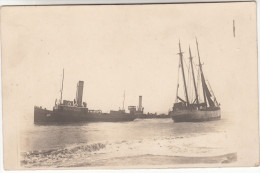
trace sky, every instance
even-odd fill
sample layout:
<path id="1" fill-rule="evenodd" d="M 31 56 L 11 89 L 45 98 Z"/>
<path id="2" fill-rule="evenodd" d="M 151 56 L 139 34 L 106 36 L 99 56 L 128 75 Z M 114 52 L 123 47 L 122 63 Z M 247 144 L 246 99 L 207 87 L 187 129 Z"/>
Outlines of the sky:
<path id="1" fill-rule="evenodd" d="M 56 98 L 60 99 L 60 93 L 62 74 L 62 69 L 65 68 L 65 74 L 63 98 L 69 100 L 74 100 L 76 93 L 76 85 L 79 80 L 84 80 L 84 90 L 83 99 L 90 109 L 100 109 L 104 112 L 121 109 L 125 90 L 125 108 L 131 105 L 138 106 L 138 95 L 143 95 L 143 104 L 145 112 L 167 113 L 172 108 L 176 95 L 178 64 L 179 59 L 178 52 L 178 44 L 180 40 L 185 59 L 188 63 L 188 47 L 190 46 L 195 61 L 197 57 L 195 37 L 198 39 L 204 72 L 223 110 L 235 109 L 239 106 L 243 106 L 243 102 L 256 94 L 257 78 L 257 73 L 255 9 L 254 3 L 222 3 L 212 4 L 186 4 L 184 9 L 183 4 L 161 5 L 128 5 L 120 6 L 116 5 L 106 6 L 99 5 L 85 6 L 40 6 L 4 8 L 2 13 L 3 65 L 3 87 L 7 102 L 16 106 L 18 113 L 22 112 L 29 116 L 33 115 L 33 105 L 42 106 L 52 110 Z M 235 20 L 236 30 L 236 37 L 233 36 L 233 20 Z M 245 93 L 252 88 L 254 93 Z"/>

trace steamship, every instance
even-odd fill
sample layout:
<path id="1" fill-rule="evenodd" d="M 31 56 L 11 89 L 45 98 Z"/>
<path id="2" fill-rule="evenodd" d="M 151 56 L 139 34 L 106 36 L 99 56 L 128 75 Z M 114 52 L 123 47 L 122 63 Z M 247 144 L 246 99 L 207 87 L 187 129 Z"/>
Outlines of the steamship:
<path id="1" fill-rule="evenodd" d="M 198 73 L 197 84 L 196 82 L 194 73 L 193 56 L 192 58 L 190 47 L 189 48 L 189 68 L 191 72 L 192 81 L 188 83 L 192 84 L 193 82 L 193 86 L 195 94 L 195 99 L 193 100 L 188 93 L 187 83 L 186 82 L 184 66 L 183 59 L 183 53 L 181 50 L 181 45 L 179 41 L 179 69 L 181 68 L 182 77 L 183 81 L 185 99 L 181 98 L 178 92 L 179 86 L 179 82 L 178 80 L 177 89 L 176 100 L 172 109 L 169 114 L 175 122 L 191 122 L 206 121 L 217 120 L 221 118 L 221 112 L 220 105 L 217 100 L 209 83 L 205 78 L 202 67 L 197 40 L 196 41 L 199 65 L 198 68 Z M 201 101 L 199 93 L 199 86 L 202 90 L 203 100 Z"/>
<path id="2" fill-rule="evenodd" d="M 130 113 L 126 113 L 124 109 L 116 111 L 110 111 L 110 113 L 104 113 L 103 114 L 101 110 L 91 110 L 87 108 L 87 104 L 86 102 L 82 102 L 83 93 L 84 81 L 79 81 L 77 85 L 76 99 L 73 101 L 66 100 L 62 100 L 63 89 L 64 73 L 64 69 L 63 71 L 62 84 L 60 100 L 58 104 L 56 98 L 55 105 L 52 110 L 48 110 L 44 108 L 37 106 L 34 107 L 34 123 L 36 124 L 49 123 L 62 123 L 85 122 L 107 122 L 128 121 L 132 121 L 136 118 L 135 114 L 136 110 L 136 107 L 131 107 L 130 105 L 129 109 Z"/>

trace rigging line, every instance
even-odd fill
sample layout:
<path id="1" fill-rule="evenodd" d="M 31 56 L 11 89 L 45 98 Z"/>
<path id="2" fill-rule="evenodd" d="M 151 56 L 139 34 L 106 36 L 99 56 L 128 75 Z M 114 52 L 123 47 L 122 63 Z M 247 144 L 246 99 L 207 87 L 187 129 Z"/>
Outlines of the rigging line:
<path id="1" fill-rule="evenodd" d="M 183 58 L 186 68 L 188 71 L 188 81 L 187 86 L 188 94 L 190 94 L 190 87 L 191 89 L 190 84 L 190 63 L 187 63 L 185 59 Z M 187 66 L 187 64 L 188 64 L 188 65 Z"/>
<path id="2" fill-rule="evenodd" d="M 198 99 L 200 100 L 201 99 L 200 96 L 200 89 L 199 85 L 200 79 L 200 71 L 198 69 L 197 74 L 197 81 L 198 95 Z"/>
<path id="3" fill-rule="evenodd" d="M 190 76 L 191 80 L 190 82 L 191 88 L 191 96 L 194 101 L 194 91 L 192 78 L 192 74 L 190 74 L 191 78 Z"/>
<path id="4" fill-rule="evenodd" d="M 208 80 L 207 79 L 208 86 L 209 84 L 210 91 L 212 94 L 214 98 L 215 101 L 216 99 L 216 98 L 210 84 Z"/>
<path id="5" fill-rule="evenodd" d="M 192 61 L 193 67 L 195 67 L 195 70 L 198 71 L 199 69 L 194 61 Z"/>
<path id="6" fill-rule="evenodd" d="M 179 77 L 180 65 L 180 61 L 179 59 L 178 70 L 177 83 L 177 88 L 176 95 L 176 99 L 175 101 L 177 104 L 178 100 L 178 96 L 179 82 Z"/>
<path id="7" fill-rule="evenodd" d="M 198 83 L 198 75 L 197 78 L 197 84 L 196 81 L 195 77 L 194 75 L 194 80 L 195 80 L 194 84 L 196 87 L 197 88 L 194 94 L 196 96 L 194 96 L 196 101 L 197 98 L 197 103 L 199 103 L 199 94 L 198 90 L 199 92 Z M 192 61 L 192 64 L 194 68 L 195 66 L 194 73 L 196 76 L 196 72 L 199 72 L 199 69 L 196 64 L 195 61 Z"/>
<path id="8" fill-rule="evenodd" d="M 191 65 L 189 62 L 190 66 L 190 84 L 191 96 L 193 99 L 194 101 L 194 94 L 193 89 L 194 91 L 193 84 L 192 71 L 191 72 L 192 68 L 191 70 Z"/>
<path id="9" fill-rule="evenodd" d="M 189 70 L 189 66 L 187 64 L 186 60 L 183 58 L 186 68 Z"/>
<path id="10" fill-rule="evenodd" d="M 189 63 L 189 92 L 191 96 L 191 99 L 194 100 L 195 95 L 193 86 L 194 84 L 193 83 L 192 68 L 191 63 Z"/>
<path id="11" fill-rule="evenodd" d="M 209 83 L 208 79 L 205 75 L 204 73 L 204 77 L 206 85 L 210 87 L 209 90 L 210 88 L 210 92 L 214 98 L 215 98 L 214 94 L 209 84 Z"/>
<path id="12" fill-rule="evenodd" d="M 185 85 L 183 85 L 183 91 L 185 91 Z M 188 95 L 186 93 L 183 94 Z M 184 78 L 183 79 L 184 81 Z"/>
<path id="13" fill-rule="evenodd" d="M 191 88 L 192 90 L 191 83 L 191 76 L 190 65 L 189 63 L 188 74 L 188 85 L 189 95 L 191 95 L 191 101 L 192 99 L 192 95 Z"/>
<path id="14" fill-rule="evenodd" d="M 198 85 L 200 86 L 201 90 L 200 89 L 201 98 L 201 102 L 204 102 L 204 93 L 202 81 L 202 77 L 199 65 L 198 67 L 199 69 L 198 73 L 199 77 L 199 81 Z"/>

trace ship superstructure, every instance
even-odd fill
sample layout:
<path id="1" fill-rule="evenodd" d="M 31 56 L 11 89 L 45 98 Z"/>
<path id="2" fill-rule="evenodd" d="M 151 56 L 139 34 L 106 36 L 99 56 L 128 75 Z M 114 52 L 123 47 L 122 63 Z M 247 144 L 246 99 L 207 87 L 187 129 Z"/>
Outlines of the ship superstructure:
<path id="1" fill-rule="evenodd" d="M 104 113 L 103 114 L 101 110 L 91 110 L 87 108 L 87 103 L 83 101 L 83 97 L 84 81 L 79 81 L 77 84 L 76 97 L 73 101 L 67 100 L 63 100 L 63 89 L 64 75 L 64 71 L 63 69 L 62 85 L 61 90 L 61 94 L 59 102 L 55 101 L 55 105 L 52 110 L 48 110 L 45 108 L 40 107 L 36 106 L 34 108 L 34 123 L 38 124 L 41 123 L 45 123 L 56 122 L 54 123 L 67 122 L 69 123 L 74 122 L 81 122 L 104 121 L 114 122 L 121 121 L 132 121 L 136 118 L 134 112 L 126 113 L 125 110 L 113 111 L 112 110 L 108 113 Z"/>

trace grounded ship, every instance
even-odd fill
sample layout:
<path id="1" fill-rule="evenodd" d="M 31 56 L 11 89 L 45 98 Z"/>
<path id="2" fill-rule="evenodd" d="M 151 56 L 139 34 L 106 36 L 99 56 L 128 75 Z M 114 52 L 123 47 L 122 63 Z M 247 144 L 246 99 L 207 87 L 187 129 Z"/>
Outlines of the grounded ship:
<path id="1" fill-rule="evenodd" d="M 124 109 L 123 110 L 113 111 L 111 109 L 110 113 L 104 113 L 103 114 L 101 110 L 88 110 L 86 102 L 82 102 L 84 82 L 83 81 L 79 81 L 77 85 L 76 99 L 73 100 L 75 101 L 62 100 L 63 87 L 64 75 L 64 69 L 63 71 L 63 77 L 62 82 L 61 97 L 59 102 L 58 104 L 56 99 L 55 104 L 55 105 L 52 110 L 48 110 L 45 108 L 40 107 L 36 106 L 34 108 L 34 123 L 36 124 L 47 123 L 61 123 L 84 122 L 109 122 L 128 121 L 132 121 L 136 118 L 135 115 L 136 108 L 134 107 L 129 107 L 130 113 L 126 113 Z"/>
<path id="2" fill-rule="evenodd" d="M 169 114 L 175 122 L 195 122 L 206 121 L 217 120 L 221 118 L 221 112 L 220 105 L 217 101 L 215 96 L 208 81 L 206 81 L 202 68 L 197 39 L 196 41 L 199 62 L 198 75 L 197 83 L 196 83 L 192 58 L 190 47 L 189 48 L 189 52 L 190 56 L 189 59 L 191 71 L 192 80 L 193 86 L 195 93 L 195 100 L 189 100 L 187 85 L 185 78 L 185 73 L 183 59 L 183 53 L 181 49 L 180 41 L 179 43 L 179 70 L 181 68 L 184 90 L 185 99 L 182 99 L 178 94 L 179 84 L 179 80 L 177 87 L 176 101 L 174 104 L 172 111 L 169 112 Z M 202 89 L 203 101 L 200 101 L 198 88 L 200 85 Z"/>

